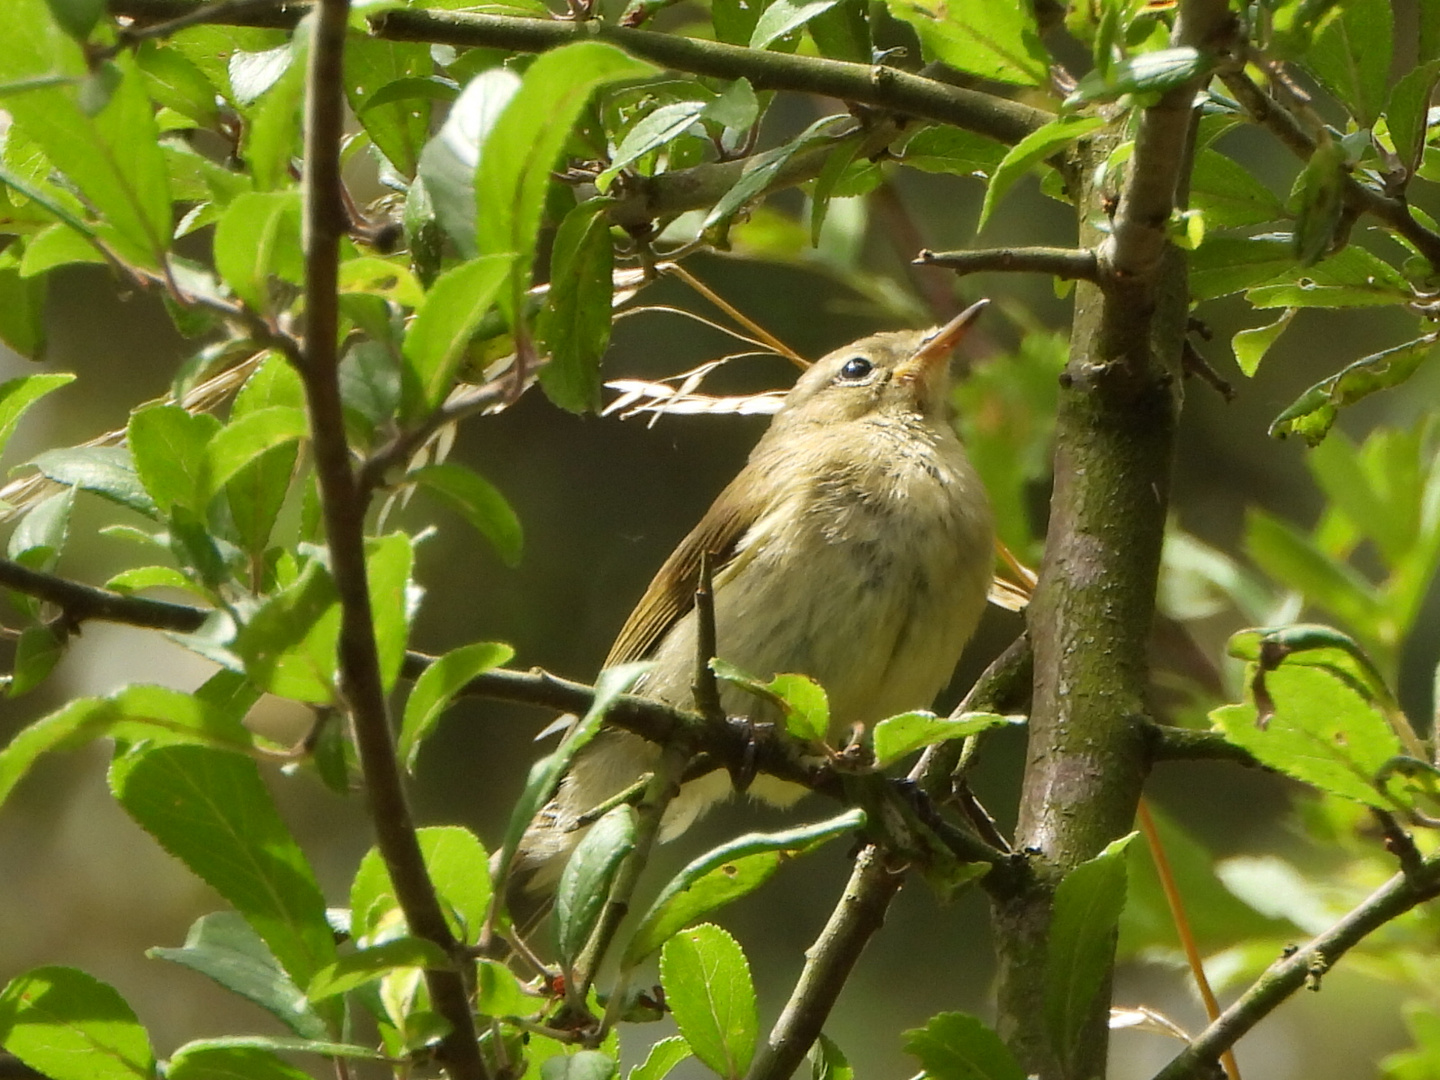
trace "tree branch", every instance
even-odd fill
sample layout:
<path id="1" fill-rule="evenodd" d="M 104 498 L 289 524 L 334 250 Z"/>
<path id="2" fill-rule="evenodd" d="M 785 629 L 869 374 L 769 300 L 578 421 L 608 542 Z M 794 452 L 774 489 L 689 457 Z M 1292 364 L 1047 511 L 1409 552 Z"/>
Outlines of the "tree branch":
<path id="1" fill-rule="evenodd" d="M 1347 952 L 1371 933 L 1420 904 L 1440 896 L 1440 855 L 1432 855 L 1411 873 L 1399 873 L 1333 926 L 1299 949 L 1275 962 L 1242 996 L 1156 1075 L 1155 1080 L 1187 1080 L 1200 1075 L 1203 1069 L 1310 979 L 1318 979 Z"/>
<path id="2" fill-rule="evenodd" d="M 1261 88 L 1242 69 L 1221 72 L 1222 81 L 1257 124 L 1266 127 L 1301 160 L 1308 160 L 1315 151 L 1315 140 L 1304 129 L 1295 116 Z M 1346 174 L 1344 178 L 1345 198 L 1353 207 L 1373 215 L 1411 243 L 1435 268 L 1440 269 L 1440 236 L 1418 222 L 1405 199 L 1388 196 Z"/>
<path id="3" fill-rule="evenodd" d="M 61 607 L 63 622 L 72 629 L 89 620 L 107 621 L 145 628 L 188 633 L 198 630 L 210 613 L 205 609 L 119 593 L 34 570 L 7 558 L 0 558 L 0 585 Z"/>
<path id="4" fill-rule="evenodd" d="M 821 933 L 806 954 L 806 964 L 790 998 L 747 1074 L 747 1080 L 788 1080 L 820 1033 L 865 946 L 882 926 L 888 907 L 904 881 L 904 870 L 892 870 L 879 846 L 872 844 L 861 850 L 847 886 Z M 1017 698 L 1028 696 L 1030 679 L 1030 651 L 1028 638 L 1022 636 L 986 669 L 955 711 L 996 711 L 1009 707 Z M 929 796 L 938 796 L 949 780 L 959 745 L 958 741 L 931 746 L 911 771 L 909 779 Z"/>
<path id="5" fill-rule="evenodd" d="M 1049 113 L 1009 100 L 888 67 L 772 52 L 642 30 L 567 21 L 407 9 L 379 13 L 369 20 L 374 35 L 385 39 L 502 48 L 524 52 L 546 51 L 571 41 L 601 40 L 673 70 L 728 79 L 746 77 L 756 88 L 812 93 L 959 126 L 1013 144 L 1052 119 Z M 173 19 L 193 13 L 195 5 L 169 0 L 110 0 L 110 13 L 144 20 Z M 260 15 L 248 10 L 220 10 L 215 22 L 243 25 L 294 25 L 306 9 L 277 1 L 274 11 Z"/>
<path id="6" fill-rule="evenodd" d="M 1097 169 L 1122 136 L 1112 130 L 1080 146 L 1075 171 L 1084 245 L 1095 245 L 1105 288 L 1084 282 L 1077 289 L 1070 357 L 1061 379 L 1049 537 L 1028 620 L 1035 650 L 1035 686 L 1021 805 L 1014 847 L 1031 853 L 1032 885 L 994 907 L 1000 963 L 998 1028 L 1026 1071 L 1054 1080 L 1074 1080 L 1104 1074 L 1107 1057 L 1109 978 L 1105 978 L 1071 1047 L 1055 1047 L 1036 1002 L 1044 1000 L 1054 889 L 1065 875 L 1131 829 L 1149 759 L 1146 736 L 1147 654 L 1168 498 L 1187 303 L 1183 257 L 1168 240 L 1169 219 L 1190 158 L 1197 79 L 1169 91 L 1139 117 L 1133 156 L 1109 234 L 1102 233 L 1108 193 L 1096 184 Z M 1181 0 L 1170 43 L 1210 51 L 1232 31 L 1234 18 L 1224 0 Z"/>
<path id="7" fill-rule="evenodd" d="M 1052 247 L 1020 247 L 991 249 L 936 252 L 926 249 L 920 251 L 914 263 L 952 269 L 959 275 L 991 271 L 1047 274 L 1063 279 L 1095 282 L 1099 280 L 1097 257 L 1092 250 Z"/>
<path id="8" fill-rule="evenodd" d="M 1247 750 L 1231 742 L 1222 734 L 1213 730 L 1185 728 L 1150 722 L 1147 729 L 1151 762 L 1194 760 L 1227 761 L 1248 767 L 1262 769 L 1267 768 Z"/>
<path id="9" fill-rule="evenodd" d="M 451 932 L 427 872 L 399 774 L 374 632 L 365 561 L 364 534 L 366 504 L 351 468 L 338 377 L 338 273 L 341 242 L 347 227 L 342 191 L 340 149 L 344 133 L 343 62 L 350 0 L 320 0 L 309 53 L 304 141 L 305 333 L 302 369 L 313 439 L 313 451 L 332 570 L 341 609 L 339 672 L 341 688 L 351 718 L 379 851 L 394 884 L 398 901 L 412 932 L 435 943 L 457 963 L 455 970 L 426 970 L 425 977 L 434 1007 L 450 1028 L 439 1047 L 439 1058 L 455 1080 L 483 1080 L 487 1073 L 480 1055 L 462 970 L 469 954 Z"/>

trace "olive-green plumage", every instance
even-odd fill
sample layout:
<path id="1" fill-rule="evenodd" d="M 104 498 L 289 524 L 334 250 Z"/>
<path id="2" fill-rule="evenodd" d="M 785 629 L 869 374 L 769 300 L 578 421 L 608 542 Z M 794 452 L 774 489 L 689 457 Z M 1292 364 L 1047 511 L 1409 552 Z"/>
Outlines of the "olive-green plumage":
<path id="1" fill-rule="evenodd" d="M 697 625 L 693 605 L 703 551 L 712 554 L 717 654 L 752 675 L 767 679 L 780 672 L 801 672 L 821 682 L 830 697 L 833 737 L 900 712 L 929 706 L 947 681 L 984 608 L 993 562 L 993 525 L 986 495 L 951 427 L 948 404 L 948 356 L 983 305 L 977 305 L 940 331 L 879 333 L 825 356 L 802 374 L 742 470 L 661 568 L 617 637 L 606 666 L 641 659 L 653 662 L 636 692 L 681 707 L 692 707 Z M 543 886 L 578 839 L 576 817 L 630 785 L 658 759 L 658 749 L 630 733 L 605 732 L 587 748 L 524 839 L 521 856 Z M 730 791 L 729 774 L 718 771 L 686 785 L 665 813 L 661 837 L 674 836 Z M 802 790 L 761 775 L 749 792 L 770 802 L 786 804 Z M 722 687 L 722 705 L 732 714 L 757 716 L 758 701 L 733 687 Z"/>

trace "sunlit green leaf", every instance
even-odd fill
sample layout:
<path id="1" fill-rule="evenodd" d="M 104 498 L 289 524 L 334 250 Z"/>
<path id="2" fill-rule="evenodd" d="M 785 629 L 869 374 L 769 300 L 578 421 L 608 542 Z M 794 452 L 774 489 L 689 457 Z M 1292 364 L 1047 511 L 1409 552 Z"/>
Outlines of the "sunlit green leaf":
<path id="1" fill-rule="evenodd" d="M 1126 888 L 1125 847 L 1135 838 L 1133 833 L 1109 844 L 1101 853 L 1067 873 L 1056 889 L 1047 951 L 1044 1007 L 1045 1027 L 1054 1053 L 1061 1062 L 1071 1060 L 1081 1034 L 1102 1010 L 1097 1010 L 1096 996 L 1110 973 L 1119 917 L 1124 904 Z"/>
<path id="2" fill-rule="evenodd" d="M 1078 139 L 1104 126 L 1105 121 L 1098 117 L 1062 117 L 1049 123 L 1027 136 L 1009 150 L 995 170 L 987 188 L 977 229 L 984 227 L 1001 198 L 1007 193 L 1017 180 L 1043 161 Z"/>
<path id="3" fill-rule="evenodd" d="M 925 1075 L 933 1080 L 1024 1080 L 1026 1074 L 996 1033 L 976 1017 L 957 1012 L 945 1012 L 933 1016 L 923 1028 L 911 1029 L 903 1034 L 905 1050 L 920 1061 Z"/>
<path id="4" fill-rule="evenodd" d="M 1015 0 L 886 0 L 891 14 L 914 27 L 929 58 L 938 59 L 959 71 L 1002 82 L 1024 85 L 1041 85 L 1047 80 L 1049 63 L 1028 4 Z"/>
<path id="5" fill-rule="evenodd" d="M 55 1080 L 151 1080 L 157 1072 L 148 1036 L 130 1007 L 114 988 L 77 969 L 62 967 L 40 967 L 13 978 L 0 995 L 0 1045 L 42 1075 Z"/>
<path id="6" fill-rule="evenodd" d="M 412 770 L 421 745 L 455 697 L 471 679 L 485 671 L 508 662 L 515 653 L 509 645 L 490 642 L 477 642 L 451 651 L 433 661 L 417 680 L 406 702 L 400 734 L 397 743 L 397 755 L 406 768 Z"/>
<path id="7" fill-rule="evenodd" d="M 726 1080 L 738 1080 L 748 1069 L 757 1042 L 758 1022 L 754 990 L 747 961 L 738 943 L 722 929 L 706 923 L 675 935 L 666 944 L 660 960 L 660 973 L 668 1004 L 680 1030 L 696 1057 Z"/>
<path id="8" fill-rule="evenodd" d="M 308 863 L 276 809 L 253 760 L 239 754 L 196 745 L 144 747 L 119 757 L 111 767 L 111 787 L 118 801 L 142 827 L 243 914 L 297 984 L 306 985 L 316 972 L 335 958 L 334 939 L 325 918 L 325 902 Z"/>

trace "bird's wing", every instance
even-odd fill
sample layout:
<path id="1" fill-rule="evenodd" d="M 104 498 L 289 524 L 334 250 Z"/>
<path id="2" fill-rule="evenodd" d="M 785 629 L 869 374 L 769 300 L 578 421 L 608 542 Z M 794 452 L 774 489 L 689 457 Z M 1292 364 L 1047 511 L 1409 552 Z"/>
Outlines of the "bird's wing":
<path id="1" fill-rule="evenodd" d="M 605 662 L 606 667 L 646 658 L 671 627 L 694 607 L 694 592 L 699 582 L 702 553 L 709 552 L 712 576 L 717 579 L 734 558 L 739 542 L 755 521 L 756 499 L 742 499 L 739 493 L 749 489 L 748 467 L 720 494 L 700 522 L 683 540 L 659 570 L 619 633 Z"/>

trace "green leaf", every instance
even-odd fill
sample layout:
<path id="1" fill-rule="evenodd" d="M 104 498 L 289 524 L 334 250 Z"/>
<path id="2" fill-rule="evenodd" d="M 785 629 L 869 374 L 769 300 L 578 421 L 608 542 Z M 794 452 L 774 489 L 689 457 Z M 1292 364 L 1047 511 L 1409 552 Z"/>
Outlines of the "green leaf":
<path id="1" fill-rule="evenodd" d="M 535 1012 L 540 1005 L 533 996 L 527 995 L 515 974 L 501 963 L 493 960 L 481 960 L 476 967 L 476 986 L 474 1008 L 479 1015 L 494 1017 L 521 1016 Z"/>
<path id="2" fill-rule="evenodd" d="M 570 970 L 587 943 L 608 898 L 611 884 L 623 861 L 635 848 L 637 814 L 632 806 L 623 804 L 613 808 L 600 818 L 585 834 L 566 863 L 556 890 L 554 904 L 554 924 L 557 949 L 564 970 Z"/>
<path id="3" fill-rule="evenodd" d="M 279 76 L 264 92 L 250 112 L 242 148 L 257 192 L 276 192 L 294 186 L 291 175 L 292 163 L 298 155 L 301 130 L 301 114 L 305 91 L 308 43 L 298 36 L 288 49 L 289 59 Z M 275 56 L 277 67 L 280 58 Z"/>
<path id="4" fill-rule="evenodd" d="M 258 686 L 280 696 L 316 703 L 329 703 L 334 699 L 340 619 L 340 611 L 333 579 L 318 561 L 311 561 L 296 581 L 268 598 L 239 631 L 232 648 L 243 659 L 247 676 Z"/>
<path id="5" fill-rule="evenodd" d="M 1382 809 L 1394 809 L 1395 803 L 1375 783 L 1385 765 L 1405 750 L 1380 709 L 1349 682 L 1326 668 L 1286 663 L 1264 675 L 1265 700 L 1263 713 L 1254 700 L 1213 710 L 1211 719 L 1230 741 L 1246 749 L 1266 765 L 1327 792 Z"/>
<path id="6" fill-rule="evenodd" d="M 841 0 L 833 6 L 808 21 L 809 32 L 821 55 L 830 58 L 868 64 L 872 62 L 873 50 L 867 4 L 861 0 Z"/>
<path id="7" fill-rule="evenodd" d="M 2 453 L 22 417 L 34 404 L 46 395 L 75 380 L 76 375 L 65 373 L 22 376 L 0 383 L 0 453 Z"/>
<path id="8" fill-rule="evenodd" d="M 592 199 L 573 208 L 560 225 L 552 251 L 550 289 L 536 330 L 551 357 L 539 374 L 540 385 L 552 403 L 574 412 L 595 411 L 601 403 L 600 361 L 610 341 L 612 299 L 613 243 L 606 211 L 608 204 L 604 199 Z"/>
<path id="9" fill-rule="evenodd" d="M 932 1017 L 925 1027 L 907 1030 L 903 1037 L 905 1051 L 920 1060 L 925 1075 L 933 1080 L 1024 1080 L 1026 1074 L 996 1033 L 976 1017 L 961 1012 L 943 1012 Z"/>
<path id="10" fill-rule="evenodd" d="M 93 236 L 80 233 L 65 223 L 55 223 L 33 237 L 26 244 L 18 273 L 21 278 L 35 278 L 61 266 L 80 264 L 106 265 L 106 258 L 95 245 Z"/>
<path id="11" fill-rule="evenodd" d="M 706 229 L 729 218 L 768 189 L 794 155 L 843 132 L 845 128 L 852 126 L 849 117 L 830 115 L 816 121 L 795 138 L 775 149 L 751 156 L 744 165 L 740 178 L 716 203 L 707 214 L 703 224 Z"/>
<path id="12" fill-rule="evenodd" d="M 511 813 L 494 875 L 496 881 L 505 881 L 524 833 L 553 792 L 577 754 L 598 734 L 607 712 L 617 698 L 630 689 L 649 667 L 647 663 L 630 663 L 603 669 L 596 680 L 594 697 L 587 713 L 569 729 L 556 749 L 531 767 L 523 790 Z"/>
<path id="13" fill-rule="evenodd" d="M 485 255 L 453 268 L 441 276 L 428 292 L 405 336 L 404 350 L 409 375 L 414 379 L 414 414 L 437 407 L 447 396 L 470 339 L 499 293 L 514 260 L 510 255 Z"/>
<path id="14" fill-rule="evenodd" d="M 56 22 L 64 31 L 79 42 L 84 42 L 105 12 L 105 0 L 47 0 L 50 11 Z"/>
<path id="15" fill-rule="evenodd" d="M 1346 151 L 1339 142 L 1325 139 L 1316 148 L 1296 182 L 1296 222 L 1293 236 L 1295 257 L 1301 267 L 1310 267 L 1330 250 L 1344 209 Z"/>
<path id="16" fill-rule="evenodd" d="M 25 628 L 20 634 L 16 643 L 11 677 L 5 689 L 8 697 L 17 697 L 35 688 L 49 675 L 64 654 L 66 642 L 55 630 L 46 625 L 34 625 Z"/>
<path id="17" fill-rule="evenodd" d="M 253 746 L 253 739 L 240 722 L 241 716 L 215 706 L 205 694 L 205 687 L 191 695 L 147 684 L 133 684 L 106 698 L 81 698 L 20 730 L 0 752 L 0 805 L 41 754 L 51 750 L 72 748 L 103 736 L 132 741 L 144 739 L 154 743 L 203 742 L 245 752 Z"/>
<path id="18" fill-rule="evenodd" d="M 419 828 L 418 838 L 429 876 L 460 940 L 472 945 L 478 941 L 491 899 L 490 875 L 486 850 L 475 835 L 462 826 Z M 393 936 L 389 931 L 404 925 L 392 880 L 378 852 L 372 848 L 362 860 L 351 887 L 351 933 L 358 943 L 368 946 Z"/>
<path id="19" fill-rule="evenodd" d="M 398 677 L 408 643 L 410 624 L 418 597 L 412 594 L 413 545 L 409 536 L 401 532 L 366 539 L 366 567 L 372 617 L 382 684 L 387 693 L 392 690 Z"/>
<path id="20" fill-rule="evenodd" d="M 238 195 L 226 210 L 216 227 L 213 246 L 215 268 L 237 297 L 257 312 L 274 315 L 276 308 L 271 281 L 273 276 L 294 285 L 302 282 L 304 269 L 300 237 L 300 197 L 297 191 L 281 192 L 248 192 Z"/>
<path id="21" fill-rule="evenodd" d="M 1100 854 L 1069 871 L 1056 888 L 1047 952 L 1044 1005 L 1045 1028 L 1055 1055 L 1063 1063 L 1071 1061 L 1081 1034 L 1096 1016 L 1104 1016 L 1104 1009 L 1097 1009 L 1096 996 L 1106 982 L 1113 958 L 1119 917 L 1124 904 L 1126 888 L 1125 849 L 1136 833 L 1111 842 Z"/>
<path id="22" fill-rule="evenodd" d="M 125 257 L 148 267 L 158 267 L 171 235 L 171 203 L 166 165 L 153 112 L 133 57 L 124 52 L 98 69 L 112 90 L 97 110 L 85 96 L 88 87 L 99 85 L 85 78 L 90 72 L 79 44 L 59 33 L 49 20 L 43 0 L 10 0 L 6 6 L 6 33 L 0 37 L 0 69 L 12 80 L 55 75 L 77 76 L 80 82 L 39 88 L 6 98 L 6 106 L 16 125 L 105 219 L 98 232 Z"/>
<path id="23" fill-rule="evenodd" d="M 552 1056 L 543 1062 L 540 1073 L 541 1080 L 609 1080 L 618 1072 L 618 1064 L 611 1055 L 595 1050 L 583 1050 L 575 1053 Z"/>
<path id="24" fill-rule="evenodd" d="M 854 1080 L 854 1070 L 840 1047 L 821 1032 L 812 1048 L 810 1054 L 812 1064 L 811 1080 Z"/>
<path id="25" fill-rule="evenodd" d="M 1429 104 L 1436 82 L 1440 77 L 1440 60 L 1432 60 L 1418 66 L 1405 74 L 1391 89 L 1385 117 L 1388 129 L 1398 157 L 1407 170 L 1412 173 L 1418 168 L 1426 140 Z"/>
<path id="26" fill-rule="evenodd" d="M 449 463 L 442 463 L 423 467 L 408 474 L 406 479 L 422 485 L 460 514 L 479 532 L 489 540 L 505 563 L 512 566 L 518 564 L 522 543 L 522 534 L 519 519 L 503 496 L 488 481 L 466 467 Z"/>
<path id="27" fill-rule="evenodd" d="M 802 740 L 823 743 L 829 734 L 830 714 L 828 697 L 822 687 L 807 676 L 795 674 L 778 674 L 771 681 L 767 688 L 778 697 L 783 704 L 786 730 L 792 736 Z"/>
<path id="28" fill-rule="evenodd" d="M 1281 277 L 1248 289 L 1247 298 L 1255 308 L 1391 306 L 1405 304 L 1413 301 L 1413 293 L 1407 281 L 1399 271 L 1365 249 L 1351 245 L 1307 269 L 1289 266 Z"/>
<path id="29" fill-rule="evenodd" d="M 890 14 L 914 27 L 928 59 L 938 59 L 957 70 L 1000 82 L 1031 86 L 1043 85 L 1048 79 L 1049 63 L 1028 4 L 1012 0 L 886 0 Z"/>
<path id="30" fill-rule="evenodd" d="M 749 43 L 750 48 L 763 50 L 776 41 L 796 31 L 835 6 L 838 0 L 806 0 L 802 3 L 795 0 L 773 0 L 761 13 L 752 32 Z"/>
<path id="31" fill-rule="evenodd" d="M 877 768 L 884 768 L 916 750 L 933 744 L 973 735 L 991 728 L 1017 722 L 1015 718 L 987 712 L 970 713 L 954 718 L 941 718 L 927 711 L 915 711 L 887 718 L 875 725 L 872 738 Z"/>
<path id="32" fill-rule="evenodd" d="M 678 1064 L 692 1056 L 692 1051 L 683 1037 L 676 1035 L 659 1040 L 652 1044 L 643 1062 L 631 1069 L 625 1080 L 663 1080 Z"/>
<path id="33" fill-rule="evenodd" d="M 166 1080 L 309 1080 L 309 1074 L 279 1058 L 273 1051 L 252 1046 L 199 1046 L 189 1048 L 173 1056 L 166 1066 Z"/>
<path id="34" fill-rule="evenodd" d="M 1108 72 L 1095 70 L 1084 76 L 1063 104 L 1072 109 L 1089 103 L 1111 101 L 1123 95 L 1132 93 L 1151 94 L 1162 93 L 1196 79 L 1210 71 L 1214 64 L 1213 58 L 1190 46 L 1182 46 L 1141 53 L 1126 57 L 1110 65 Z"/>
<path id="35" fill-rule="evenodd" d="M 632 58 L 611 45 L 592 41 L 573 43 L 540 55 L 527 69 L 521 85 L 484 141 L 475 176 L 475 195 L 478 212 L 476 236 L 478 252 L 483 255 L 515 254 L 511 289 L 501 297 L 502 309 L 513 315 L 520 309 L 520 297 L 529 287 L 544 204 L 551 182 L 551 173 L 575 123 L 595 88 L 610 82 L 654 75 L 654 66 Z"/>
<path id="36" fill-rule="evenodd" d="M 240 467 L 224 484 L 230 515 L 241 543 L 252 559 L 261 558 L 285 501 L 299 449 L 286 441 L 281 441 Z M 230 415 L 231 427 L 255 414 L 276 408 L 304 409 L 304 392 L 298 375 L 290 364 L 278 355 L 272 355 L 259 366 L 237 393 Z M 209 453 L 210 482 L 216 484 L 217 455 L 213 445 Z M 286 420 L 266 420 L 261 430 L 268 431 L 285 426 Z M 235 450 L 242 451 L 250 436 L 229 435 L 227 440 L 236 440 Z M 231 458 L 219 466 L 220 471 L 227 469 Z"/>
<path id="37" fill-rule="evenodd" d="M 66 488 L 34 505 L 24 516 L 12 532 L 7 547 L 7 552 L 10 558 L 30 568 L 47 571 L 53 568 L 66 541 L 71 510 L 74 503 L 74 488 Z"/>
<path id="38" fill-rule="evenodd" d="M 812 247 L 819 247 L 822 232 L 832 199 L 860 149 L 859 143 L 849 142 L 840 144 L 829 154 L 816 179 L 811 193 L 810 242 Z"/>
<path id="39" fill-rule="evenodd" d="M 335 945 L 325 915 L 325 903 L 310 866 L 279 815 L 253 761 L 241 755 L 195 745 L 143 747 L 115 759 L 109 775 L 115 798 L 144 829 L 243 914 L 297 984 L 307 984 L 318 970 L 335 959 Z"/>
<path id="40" fill-rule="evenodd" d="M 72 968 L 54 966 L 37 968 L 13 978 L 0 995 L 0 1045 L 33 1069 L 52 1080 L 148 1080 L 155 1076 L 155 1060 L 145 1030 L 119 992 L 89 975 Z"/>
<path id="41" fill-rule="evenodd" d="M 651 111 L 628 131 L 612 156 L 610 165 L 596 178 L 596 187 L 604 194 L 622 169 L 681 136 L 707 112 L 709 105 L 706 101 L 687 100 L 666 103 Z M 559 276 L 552 273 L 552 282 Z"/>
<path id="42" fill-rule="evenodd" d="M 1388 0 L 1348 0 L 1327 23 L 1303 58 L 1303 62 L 1333 96 L 1352 113 L 1360 127 L 1371 127 L 1384 106 L 1392 53 L 1393 19 L 1392 7 Z"/>
<path id="43" fill-rule="evenodd" d="M 211 494 L 207 483 L 208 447 L 221 427 L 220 422 L 206 413 L 192 414 L 178 405 L 159 405 L 146 408 L 132 415 L 127 430 L 127 439 L 139 477 L 160 511 L 168 516 L 177 505 L 200 515 L 204 513 Z"/>
<path id="44" fill-rule="evenodd" d="M 1207 236 L 1203 244 L 1189 254 L 1191 297 L 1197 300 L 1213 299 L 1251 288 L 1274 279 L 1292 269 L 1295 263 L 1289 236 L 1238 237 L 1224 236 Z"/>
<path id="45" fill-rule="evenodd" d="M 325 1021 L 310 1005 L 303 992 L 280 966 L 267 945 L 238 912 L 224 911 L 203 916 L 192 925 L 182 948 L 153 947 L 145 954 L 194 970 L 269 1012 L 299 1036 L 310 1039 L 325 1039 L 329 1033 Z"/>
<path id="46" fill-rule="evenodd" d="M 352 36 L 345 48 L 345 84 L 350 107 L 374 144 L 399 173 L 408 178 L 415 176 L 421 152 L 428 137 L 431 105 L 429 98 L 409 97 L 388 102 L 378 96 L 385 88 L 401 81 L 430 76 L 434 69 L 429 47 L 422 43 L 406 43 Z"/>
<path id="47" fill-rule="evenodd" d="M 1010 189 L 1018 179 L 1044 160 L 1078 139 L 1104 126 L 1105 121 L 1098 117 L 1061 117 L 1049 123 L 1027 136 L 1009 150 L 996 168 L 987 188 L 977 229 L 983 228 L 999 201 Z"/>
<path id="48" fill-rule="evenodd" d="M 240 472 L 269 450 L 306 437 L 309 430 L 305 410 L 291 406 L 277 405 L 244 414 L 214 434 L 206 448 L 205 477 L 208 494 L 212 495 L 223 488 Z"/>
<path id="49" fill-rule="evenodd" d="M 749 833 L 716 848 L 688 864 L 667 884 L 638 924 L 624 954 L 622 966 L 627 969 L 635 967 L 685 925 L 750 892 L 769 879 L 782 864 L 812 850 L 831 839 L 863 827 L 866 820 L 863 810 L 852 809 L 834 818 L 807 826 L 775 833 Z"/>
<path id="50" fill-rule="evenodd" d="M 1362 635 L 1372 634 L 1384 613 L 1369 582 L 1354 569 L 1320 549 L 1314 541 L 1287 523 L 1253 507 L 1247 515 L 1245 538 L 1246 551 L 1259 567 L 1272 578 L 1303 596 L 1306 601 L 1331 612 Z"/>
<path id="51" fill-rule="evenodd" d="M 130 453 L 125 447 L 82 447 L 44 451 L 30 462 L 49 480 L 100 495 L 151 518 L 157 515 L 156 507 L 136 473 Z"/>
<path id="52" fill-rule="evenodd" d="M 413 968 L 444 970 L 451 966 L 444 952 L 434 942 L 405 935 L 345 956 L 317 972 L 306 990 L 307 999 L 313 1002 L 343 994 L 381 978 L 398 969 Z"/>
<path id="53" fill-rule="evenodd" d="M 200 128 L 212 128 L 218 120 L 217 96 L 218 91 L 201 69 L 180 50 L 153 40 L 142 41 L 136 52 L 137 66 L 144 76 L 149 96 L 158 103 L 193 121 Z"/>
<path id="54" fill-rule="evenodd" d="M 491 642 L 477 642 L 451 651 L 433 661 L 417 680 L 406 702 L 401 729 L 397 744 L 397 755 L 408 771 L 413 771 L 420 747 L 458 693 L 475 677 L 483 672 L 506 663 L 513 658 L 514 650 L 508 645 Z"/>
<path id="55" fill-rule="evenodd" d="M 1232 159 L 1212 149 L 1205 149 L 1198 154 L 1191 177 L 1190 206 L 1204 212 L 1206 225 L 1215 228 L 1232 228 L 1278 221 L 1286 216 L 1283 203 L 1248 170 Z"/>
<path id="56" fill-rule="evenodd" d="M 39 360 L 44 358 L 46 338 L 45 303 L 48 290 L 48 277 L 27 277 L 22 260 L 19 270 L 12 264 L 0 263 L 0 341 L 19 355 L 28 359 Z M 67 226 L 57 226 L 70 232 Z M 4 189 L 0 188 L 0 199 Z"/>
<path id="57" fill-rule="evenodd" d="M 327 1057 L 379 1061 L 385 1060 L 383 1055 L 368 1047 L 320 1040 L 281 1036 L 245 1035 L 192 1040 L 175 1050 L 174 1058 L 215 1050 L 254 1049 L 270 1052 L 303 1052 Z"/>
<path id="58" fill-rule="evenodd" d="M 1349 364 L 1338 373 L 1311 386 L 1272 422 L 1269 433 L 1276 436 L 1298 434 L 1313 446 L 1320 443 L 1326 436 L 1340 409 L 1381 390 L 1393 388 L 1405 382 L 1433 352 L 1437 339 L 1436 335 L 1428 334 L 1409 342 L 1366 356 Z"/>
<path id="59" fill-rule="evenodd" d="M 737 1080 L 745 1074 L 753 1056 L 759 1029 L 754 990 L 744 952 L 732 937 L 719 927 L 707 923 L 675 935 L 666 944 L 660 960 L 660 975 L 667 1003 L 680 1030 L 696 1057 L 726 1080 Z"/>
<path id="60" fill-rule="evenodd" d="M 421 155 L 419 170 L 419 200 L 413 187 L 407 205 L 407 212 L 427 203 L 433 204 L 434 218 L 464 259 L 477 255 L 475 178 L 479 147 L 485 144 L 499 117 L 520 87 L 520 77 L 505 67 L 496 67 L 482 71 L 470 80 L 452 106 L 438 134 L 427 143 Z"/>
<path id="61" fill-rule="evenodd" d="M 920 130 L 905 143 L 900 163 L 926 172 L 989 178 L 1006 155 L 1007 147 L 1000 142 L 979 134 L 948 126 L 932 126 Z"/>
<path id="62" fill-rule="evenodd" d="M 1239 368 L 1248 377 L 1253 377 L 1261 361 L 1293 319 L 1298 309 L 1288 308 L 1272 323 L 1239 331 L 1233 337 L 1232 346 Z"/>

